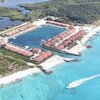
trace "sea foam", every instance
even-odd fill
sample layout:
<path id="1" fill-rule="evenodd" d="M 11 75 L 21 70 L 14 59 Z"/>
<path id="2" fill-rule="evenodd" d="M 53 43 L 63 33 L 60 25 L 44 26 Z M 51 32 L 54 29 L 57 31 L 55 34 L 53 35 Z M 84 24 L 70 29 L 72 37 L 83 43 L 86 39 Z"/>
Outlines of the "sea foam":
<path id="1" fill-rule="evenodd" d="M 65 88 L 75 88 L 83 84 L 88 81 L 98 77 L 100 77 L 100 74 L 98 74 L 85 78 L 80 79 L 72 82 L 68 84 L 69 85 Z"/>

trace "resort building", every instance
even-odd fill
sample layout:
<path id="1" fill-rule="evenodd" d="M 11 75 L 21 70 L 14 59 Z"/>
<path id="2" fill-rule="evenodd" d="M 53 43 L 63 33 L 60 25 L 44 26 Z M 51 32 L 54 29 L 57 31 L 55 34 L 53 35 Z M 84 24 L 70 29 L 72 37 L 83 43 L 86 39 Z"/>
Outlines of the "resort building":
<path id="1" fill-rule="evenodd" d="M 11 36 L 19 33 L 32 28 L 36 26 L 37 25 L 32 24 L 34 23 L 27 22 L 25 23 L 20 25 L 13 28 L 9 29 L 8 30 L 3 32 L 6 36 Z"/>
<path id="2" fill-rule="evenodd" d="M 43 46 L 44 44 L 45 46 L 54 48 L 58 46 L 56 45 L 59 45 L 71 35 L 72 35 L 75 30 L 76 29 L 72 26 L 69 26 L 67 31 L 64 32 L 59 34 L 59 35 L 56 36 L 50 39 L 48 39 L 48 40 L 43 42 Z"/>
<path id="3" fill-rule="evenodd" d="M 64 27 L 68 26 L 67 25 L 67 24 L 59 22 L 48 20 L 47 19 L 47 23 L 50 24 L 59 26 Z"/>
<path id="4" fill-rule="evenodd" d="M 80 31 L 69 38 L 64 41 L 56 47 L 56 49 L 61 50 L 68 46 L 70 44 L 74 41 L 78 39 L 78 38 L 86 33 L 84 30 L 80 30 Z"/>
<path id="5" fill-rule="evenodd" d="M 83 30 L 78 30 L 78 32 L 77 32 L 75 27 L 73 26 L 68 26 L 67 31 L 64 32 L 59 34 L 59 35 L 56 36 L 52 38 L 47 40 L 48 41 L 42 41 L 42 46 L 50 49 L 56 50 L 62 52 L 63 52 L 63 49 L 67 47 L 74 42 L 74 41 L 79 39 L 79 37 L 83 36 L 86 32 Z M 51 21 L 49 21 L 50 23 L 54 24 L 57 22 Z M 55 25 L 59 25 L 61 24 L 57 24 Z M 64 25 L 63 23 L 62 25 Z"/>
<path id="6" fill-rule="evenodd" d="M 47 59 L 53 55 L 51 51 L 46 51 L 44 52 L 43 52 L 33 60 L 37 62 L 39 63 L 42 62 Z"/>
<path id="7" fill-rule="evenodd" d="M 33 55 L 33 53 L 29 51 L 15 46 L 8 44 L 4 46 L 4 49 L 8 50 L 12 52 L 14 52 L 21 55 L 29 57 Z"/>
<path id="8" fill-rule="evenodd" d="M 34 23 L 27 22 L 23 24 L 7 30 L 7 31 L 2 32 L 3 34 L 7 36 L 7 37 L 4 37 L 6 41 L 6 38 L 8 39 L 14 36 L 14 38 L 17 33 L 17 35 L 27 31 L 30 30 L 34 29 L 35 26 L 39 26 L 41 22 L 41 21 L 46 23 L 49 24 L 63 27 L 65 29 L 66 27 L 66 30 L 65 30 L 61 33 L 57 35 L 52 38 L 49 39 L 45 41 L 43 39 L 42 44 L 42 46 L 47 48 L 53 50 L 61 52 L 65 52 L 66 51 L 65 49 L 69 50 L 68 49 L 68 48 L 70 45 L 70 43 L 73 47 L 73 43 L 80 39 L 81 37 L 82 36 L 87 32 L 82 29 L 80 30 L 81 29 L 76 30 L 78 29 L 74 26 L 65 24 L 66 23 L 59 22 L 48 20 L 39 20 L 39 21 L 33 24 Z M 39 48 L 34 48 L 31 50 L 30 51 L 26 50 L 25 49 L 25 48 L 18 47 L 12 44 L 8 44 L 8 42 L 7 40 L 5 44 L 4 42 L 4 49 L 8 50 L 12 52 L 16 53 L 29 58 L 29 60 L 34 62 L 34 61 L 38 63 L 41 63 L 46 60 L 54 54 L 50 51 L 43 51 Z M 0 40 L 0 48 L 2 45 L 1 46 L 2 42 Z M 28 46 L 29 48 L 28 44 L 26 47 Z"/>
<path id="9" fill-rule="evenodd" d="M 37 54 L 42 52 L 40 48 L 34 48 L 33 47 L 32 52 Z"/>

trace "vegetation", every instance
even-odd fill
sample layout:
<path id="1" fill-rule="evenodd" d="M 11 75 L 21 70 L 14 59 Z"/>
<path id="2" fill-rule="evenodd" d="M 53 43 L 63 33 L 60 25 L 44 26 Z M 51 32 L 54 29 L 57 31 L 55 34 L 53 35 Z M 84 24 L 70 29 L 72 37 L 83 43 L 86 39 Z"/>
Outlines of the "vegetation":
<path id="1" fill-rule="evenodd" d="M 78 44 L 76 43 L 78 42 L 74 41 L 68 45 L 67 48 L 69 50 Z"/>
<path id="2" fill-rule="evenodd" d="M 100 0 L 51 0 L 47 2 L 38 3 L 34 4 L 21 4 L 20 7 L 24 7 L 24 8 L 29 10 L 31 11 L 30 14 L 27 14 L 23 15 L 18 9 L 14 9 L 10 8 L 0 7 L 0 17 L 8 17 L 12 20 L 24 20 L 22 21 L 30 20 L 32 21 L 38 19 L 38 18 L 42 18 L 48 16 L 52 16 L 59 17 L 59 20 L 57 21 L 62 21 L 68 23 L 73 23 L 90 24 L 95 22 L 99 22 L 97 23 L 100 24 Z M 17 54 L 3 49 L 0 49 L 0 75 L 5 75 L 9 73 L 12 73 L 16 71 L 28 68 L 26 62 L 30 61 L 29 59 L 29 58 Z M 68 50 L 69 49 L 76 45 L 77 43 L 75 40 L 73 43 L 68 46 Z M 30 62 L 37 64 L 38 64 L 37 62 L 33 61 Z M 4 0 L 0 0 L 0 2 L 2 1 Z M 81 39 L 82 37 L 78 38 Z M 41 66 L 36 66 L 39 67 Z"/>
<path id="3" fill-rule="evenodd" d="M 17 9 L 8 8 L 4 7 L 0 7 L 0 17 L 8 17 L 12 20 L 20 20 L 24 21 L 25 19 L 25 15 L 24 15 Z"/>
<path id="4" fill-rule="evenodd" d="M 94 21 L 100 20 L 100 0 L 52 0 L 50 1 L 41 3 L 31 4 L 21 4 L 20 7 L 24 7 L 26 9 L 31 10 L 31 20 L 37 19 L 40 18 L 47 16 L 51 16 L 60 17 L 58 18 L 63 19 L 63 21 L 73 23 L 73 22 L 76 23 L 90 24 L 96 22 Z"/>
<path id="5" fill-rule="evenodd" d="M 7 55 L 4 54 L 0 52 L 0 75 L 4 76 L 5 75 L 12 73 L 16 71 L 22 70 L 28 68 L 28 67 L 25 61 L 21 60 L 11 56 Z"/>

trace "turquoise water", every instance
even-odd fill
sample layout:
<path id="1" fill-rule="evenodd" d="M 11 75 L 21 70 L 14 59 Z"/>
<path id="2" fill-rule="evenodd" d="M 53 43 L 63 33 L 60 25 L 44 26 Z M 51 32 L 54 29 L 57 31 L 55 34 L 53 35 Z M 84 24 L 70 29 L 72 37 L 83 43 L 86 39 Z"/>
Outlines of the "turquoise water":
<path id="1" fill-rule="evenodd" d="M 63 28 L 58 27 L 49 25 L 44 25 L 30 32 L 17 36 L 16 39 L 10 39 L 9 42 L 11 42 L 16 45 L 26 47 L 24 46 L 29 46 L 30 48 L 37 47 L 41 47 L 40 44 L 42 39 L 46 40 L 52 37 L 53 37 L 58 34 L 66 30 Z"/>
<path id="2" fill-rule="evenodd" d="M 78 62 L 72 63 L 64 63 L 52 68 L 53 72 L 54 73 L 50 75 L 46 75 L 42 73 L 43 72 L 33 75 L 29 76 L 25 78 L 21 81 L 15 84 L 9 85 L 6 86 L 0 89 L 0 100 L 100 100 L 100 77 L 90 80 L 83 84 L 73 89 L 65 89 L 66 85 L 71 82 L 76 80 L 88 77 L 95 75 L 100 74 L 100 45 L 99 47 L 100 41 L 100 35 L 97 37 L 92 41 L 93 48 L 86 50 L 83 52 L 81 57 L 78 58 L 82 61 Z"/>

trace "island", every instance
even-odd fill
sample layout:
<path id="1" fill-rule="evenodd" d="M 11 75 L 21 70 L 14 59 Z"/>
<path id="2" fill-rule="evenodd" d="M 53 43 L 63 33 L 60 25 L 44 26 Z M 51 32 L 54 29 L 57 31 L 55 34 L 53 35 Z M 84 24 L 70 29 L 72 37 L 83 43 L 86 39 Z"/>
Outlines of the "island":
<path id="1" fill-rule="evenodd" d="M 97 34 L 97 33 L 100 29 L 99 22 L 100 18 L 100 14 L 99 9 L 100 4 L 99 0 L 94 1 L 86 0 L 73 0 L 69 1 L 67 0 L 63 0 L 63 2 L 58 0 L 51 0 L 49 1 L 40 3 L 32 4 L 22 4 L 18 6 L 23 7 L 26 9 L 30 10 L 30 14 L 26 15 L 22 14 L 18 9 L 6 8 L 0 8 L 1 15 L 0 16 L 3 17 L 10 17 L 10 19 L 15 20 L 21 20 L 26 21 L 20 25 L 11 28 L 0 32 L 0 74 L 2 78 L 0 80 L 0 84 L 1 86 L 5 84 L 7 84 L 11 82 L 16 82 L 16 80 L 20 79 L 28 75 L 39 72 L 41 70 L 45 72 L 52 72 L 48 70 L 58 64 L 65 62 L 76 61 L 78 61 L 76 59 L 72 58 L 68 58 L 57 55 L 55 52 L 59 52 L 65 54 L 69 54 L 76 56 L 81 56 L 82 51 L 92 46 L 87 46 L 85 43 L 92 38 L 93 35 Z M 49 38 L 42 38 L 39 42 L 39 46 L 35 45 L 32 47 L 26 44 L 24 45 L 26 46 L 20 46 L 23 45 L 23 41 L 26 43 L 32 41 L 28 38 L 25 42 L 21 36 L 24 34 L 28 34 L 31 39 L 31 34 L 32 32 L 37 35 L 35 32 L 42 28 L 44 29 L 42 31 L 39 35 L 39 31 L 38 34 L 37 39 L 39 39 L 43 31 L 52 27 L 57 29 L 55 29 L 56 31 L 59 27 L 59 32 L 60 30 L 64 30 L 51 37 L 49 37 L 52 32 L 52 30 L 47 37 Z M 21 37 L 21 40 L 22 44 L 20 45 L 16 43 L 10 42 L 9 43 L 10 39 L 15 40 L 17 41 L 18 37 Z M 35 39 L 32 44 L 36 43 Z M 46 32 L 45 35 L 47 35 Z M 29 36 L 25 37 L 26 38 Z"/>

